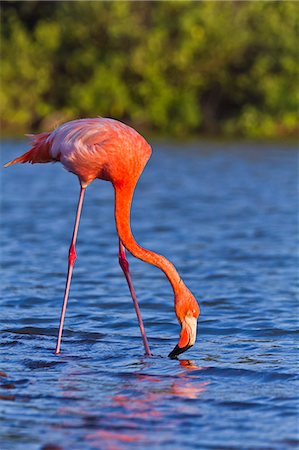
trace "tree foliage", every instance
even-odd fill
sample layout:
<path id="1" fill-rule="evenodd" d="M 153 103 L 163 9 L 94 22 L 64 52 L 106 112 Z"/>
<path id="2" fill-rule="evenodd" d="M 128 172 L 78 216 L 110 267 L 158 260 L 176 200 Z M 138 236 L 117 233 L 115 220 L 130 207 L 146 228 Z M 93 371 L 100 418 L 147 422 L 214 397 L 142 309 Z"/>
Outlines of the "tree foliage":
<path id="1" fill-rule="evenodd" d="M 216 135 L 263 137 L 293 136 L 298 129 L 298 53 L 296 43 L 296 19 L 298 15 L 298 4 L 294 1 L 275 2 L 237 1 L 186 1 L 81 1 L 69 2 L 27 1 L 2 3 L 1 47 L 2 51 L 1 84 L 2 129 L 8 132 L 20 132 L 48 127 L 63 120 L 87 116 L 111 116 L 154 132 L 183 136 L 202 133 Z"/>

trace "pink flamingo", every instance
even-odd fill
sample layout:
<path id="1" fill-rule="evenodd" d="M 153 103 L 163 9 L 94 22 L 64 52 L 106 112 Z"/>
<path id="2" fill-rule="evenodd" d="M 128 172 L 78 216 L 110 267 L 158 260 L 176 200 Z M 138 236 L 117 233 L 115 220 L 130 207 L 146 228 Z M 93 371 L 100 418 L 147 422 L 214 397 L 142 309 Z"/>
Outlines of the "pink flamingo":
<path id="1" fill-rule="evenodd" d="M 29 151 L 4 166 L 9 166 L 16 163 L 36 163 L 61 162 L 64 168 L 78 176 L 81 188 L 78 203 L 73 233 L 68 256 L 68 269 L 56 349 L 56 354 L 60 353 L 62 333 L 73 268 L 76 258 L 75 246 L 85 189 L 96 178 L 110 181 L 114 187 L 115 195 L 115 214 L 116 226 L 119 238 L 119 263 L 126 278 L 136 312 L 142 337 L 146 355 L 150 356 L 151 354 L 129 269 L 129 265 L 126 256 L 125 248 L 134 256 L 161 269 L 165 274 L 173 288 L 175 313 L 181 326 L 180 338 L 178 343 L 169 355 L 171 359 L 184 352 L 194 344 L 196 337 L 197 318 L 200 312 L 197 302 L 193 295 L 185 285 L 172 263 L 163 256 L 143 248 L 134 239 L 130 226 L 130 213 L 133 194 L 137 182 L 151 154 L 151 148 L 144 138 L 132 128 L 118 121 L 108 118 L 91 118 L 71 121 L 63 124 L 52 132 L 31 135 L 32 147 Z"/>

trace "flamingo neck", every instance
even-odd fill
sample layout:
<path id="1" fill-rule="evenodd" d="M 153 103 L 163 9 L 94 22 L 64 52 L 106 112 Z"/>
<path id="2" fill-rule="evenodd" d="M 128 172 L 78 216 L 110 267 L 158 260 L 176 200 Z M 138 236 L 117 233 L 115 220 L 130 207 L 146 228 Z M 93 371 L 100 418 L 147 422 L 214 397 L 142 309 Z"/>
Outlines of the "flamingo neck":
<path id="1" fill-rule="evenodd" d="M 170 261 L 163 256 L 152 251 L 145 249 L 136 242 L 133 236 L 130 225 L 130 214 L 133 195 L 136 183 L 132 183 L 131 185 L 114 185 L 115 195 L 115 216 L 117 232 L 121 240 L 126 248 L 132 255 L 141 260 L 157 267 L 163 271 L 168 279 L 173 289 L 175 295 L 179 293 L 185 286 L 174 266 Z"/>

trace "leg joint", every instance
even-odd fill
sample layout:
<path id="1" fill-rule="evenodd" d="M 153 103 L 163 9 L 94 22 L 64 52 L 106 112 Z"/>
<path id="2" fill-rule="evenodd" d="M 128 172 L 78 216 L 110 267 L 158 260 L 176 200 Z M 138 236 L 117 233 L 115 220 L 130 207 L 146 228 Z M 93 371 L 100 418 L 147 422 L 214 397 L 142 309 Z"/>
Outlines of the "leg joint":
<path id="1" fill-rule="evenodd" d="M 119 258 L 119 263 L 122 269 L 127 272 L 129 271 L 129 264 L 127 260 L 127 259 L 120 255 Z"/>
<path id="2" fill-rule="evenodd" d="M 76 258 L 77 257 L 74 245 L 72 244 L 70 247 L 69 251 L 68 260 L 70 265 L 74 265 Z"/>

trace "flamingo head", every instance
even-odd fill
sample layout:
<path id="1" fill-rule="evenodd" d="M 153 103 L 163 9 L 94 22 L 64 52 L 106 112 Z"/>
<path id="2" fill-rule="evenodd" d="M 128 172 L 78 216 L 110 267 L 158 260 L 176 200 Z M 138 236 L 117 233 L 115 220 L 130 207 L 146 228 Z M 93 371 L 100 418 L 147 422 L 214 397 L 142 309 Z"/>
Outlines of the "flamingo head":
<path id="1" fill-rule="evenodd" d="M 197 325 L 197 321 L 200 311 L 198 304 L 195 298 L 191 292 L 186 288 L 183 293 L 181 293 L 175 296 L 175 311 L 179 322 L 181 326 L 180 338 L 178 343 L 172 351 L 168 356 L 171 358 L 176 358 L 180 354 L 184 352 L 194 345 L 196 338 Z"/>

